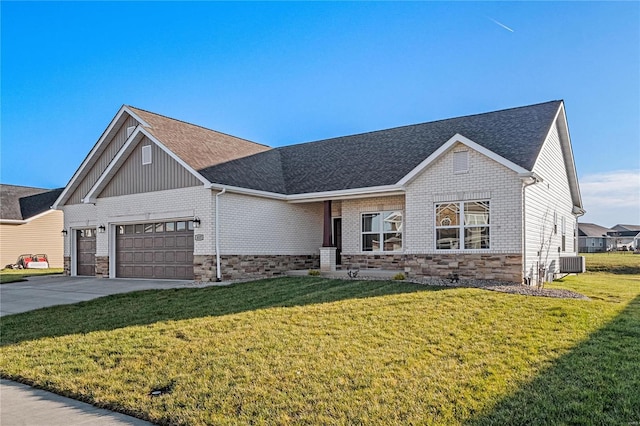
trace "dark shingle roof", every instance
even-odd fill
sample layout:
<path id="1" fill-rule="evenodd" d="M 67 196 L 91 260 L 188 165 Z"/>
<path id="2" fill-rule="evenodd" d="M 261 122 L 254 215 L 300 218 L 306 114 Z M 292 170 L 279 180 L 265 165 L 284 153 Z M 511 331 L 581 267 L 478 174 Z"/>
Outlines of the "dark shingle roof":
<path id="1" fill-rule="evenodd" d="M 579 236 L 590 237 L 601 237 L 606 236 L 607 233 L 611 231 L 611 229 L 596 224 L 590 223 L 578 223 L 578 232 Z"/>
<path id="2" fill-rule="evenodd" d="M 38 188 L 0 184 L 0 216 L 2 219 L 15 220 L 25 220 L 46 211 L 51 207 L 62 192 L 63 188 L 53 190 Z"/>
<path id="3" fill-rule="evenodd" d="M 531 170 L 562 101 L 552 101 L 534 105 L 401 127 L 283 147 L 200 170 L 203 176 L 213 183 L 286 194 L 297 194 L 360 188 L 395 184 L 452 137 L 458 133 L 527 170 Z"/>
<path id="4" fill-rule="evenodd" d="M 270 147 L 240 138 L 222 133 L 189 123 L 130 106 L 127 107 L 149 124 L 148 131 L 184 161 L 196 170 L 265 151 L 270 150 Z"/>

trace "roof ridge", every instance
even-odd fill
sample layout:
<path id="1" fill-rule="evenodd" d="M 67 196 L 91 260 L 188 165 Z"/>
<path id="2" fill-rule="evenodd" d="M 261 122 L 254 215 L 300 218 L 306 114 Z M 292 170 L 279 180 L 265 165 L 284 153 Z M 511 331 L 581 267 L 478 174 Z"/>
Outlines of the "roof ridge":
<path id="1" fill-rule="evenodd" d="M 331 137 L 313 141 L 303 142 L 274 148 L 276 149 L 305 144 L 310 144 L 354 136 L 359 136 L 383 132 L 416 126 L 441 122 L 472 117 L 492 114 L 502 112 L 527 108 L 558 102 L 563 102 L 563 100 L 553 100 L 549 101 L 517 107 L 506 108 L 498 110 L 452 117 L 417 123 L 403 125 L 382 129 L 346 135 Z"/>
<path id="2" fill-rule="evenodd" d="M 202 129 L 208 131 L 238 139 L 258 145 L 264 146 L 269 148 L 273 148 L 271 146 L 253 141 L 245 138 L 240 137 L 216 130 L 205 127 L 201 125 L 195 124 L 184 120 L 178 119 L 137 107 L 130 105 L 125 105 L 126 107 L 141 111 L 150 114 L 167 119 Z"/>
<path id="3" fill-rule="evenodd" d="M 50 191 L 53 189 L 48 188 L 36 187 L 21 185 L 4 184 L 0 183 L 0 187 L 4 186 L 5 187 L 15 187 L 20 188 L 33 189 L 46 191 Z"/>

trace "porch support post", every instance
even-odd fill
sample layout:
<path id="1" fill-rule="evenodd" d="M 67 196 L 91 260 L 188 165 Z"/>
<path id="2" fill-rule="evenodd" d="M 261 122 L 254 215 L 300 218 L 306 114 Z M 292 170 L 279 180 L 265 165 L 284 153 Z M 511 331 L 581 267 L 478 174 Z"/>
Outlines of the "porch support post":
<path id="1" fill-rule="evenodd" d="M 331 200 L 325 200 L 324 203 L 324 217 L 323 240 L 323 247 L 332 247 L 331 240 L 331 211 L 332 209 Z"/>
<path id="2" fill-rule="evenodd" d="M 331 200 L 326 200 L 324 203 L 323 239 L 323 245 L 320 249 L 320 268 L 321 272 L 332 272 L 336 270 L 336 248 L 332 247 L 331 240 L 332 227 L 331 214 Z"/>

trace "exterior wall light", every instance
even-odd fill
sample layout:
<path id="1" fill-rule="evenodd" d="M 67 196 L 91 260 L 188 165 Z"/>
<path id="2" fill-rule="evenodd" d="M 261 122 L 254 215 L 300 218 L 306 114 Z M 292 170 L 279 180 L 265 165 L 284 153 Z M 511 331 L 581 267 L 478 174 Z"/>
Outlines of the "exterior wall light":
<path id="1" fill-rule="evenodd" d="M 194 217 L 193 221 L 194 227 L 195 228 L 199 228 L 201 224 L 201 221 L 199 217 Z"/>
<path id="2" fill-rule="evenodd" d="M 61 236 L 64 237 L 66 237 L 68 235 L 68 231 L 65 229 L 64 228 L 61 232 Z"/>
<path id="3" fill-rule="evenodd" d="M 105 225 L 100 225 L 98 228 L 99 233 L 103 233 L 107 230 L 106 229 Z"/>

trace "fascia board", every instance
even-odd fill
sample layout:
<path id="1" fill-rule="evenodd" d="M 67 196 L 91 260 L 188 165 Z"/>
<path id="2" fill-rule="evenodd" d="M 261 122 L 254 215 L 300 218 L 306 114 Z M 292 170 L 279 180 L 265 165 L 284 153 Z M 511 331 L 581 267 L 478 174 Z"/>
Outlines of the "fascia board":
<path id="1" fill-rule="evenodd" d="M 457 133 L 424 160 L 400 180 L 396 185 L 404 186 L 412 181 L 430 165 L 447 152 L 457 143 L 461 143 L 495 161 L 519 174 L 523 174 L 529 171 L 505 158 L 486 148 L 462 135 Z"/>
<path id="2" fill-rule="evenodd" d="M 225 190 L 229 192 L 280 200 L 292 203 L 298 203 L 313 202 L 327 200 L 335 200 L 355 198 L 362 198 L 379 196 L 398 195 L 404 194 L 404 187 L 393 185 L 343 190 L 288 195 L 239 187 L 213 183 L 208 188 L 215 190 Z"/>
<path id="3" fill-rule="evenodd" d="M 256 190 L 234 186 L 213 183 L 209 183 L 208 187 L 213 190 L 224 190 L 235 193 L 260 197 L 280 200 L 287 201 L 287 196 L 283 194 L 276 193 L 265 191 Z"/>
<path id="4" fill-rule="evenodd" d="M 83 199 L 84 204 L 95 203 L 96 197 L 99 193 L 105 187 L 109 180 L 117 171 L 122 165 L 134 147 L 141 141 L 144 135 L 191 173 L 205 185 L 209 185 L 211 183 L 203 177 L 176 155 L 144 128 L 138 125 L 118 152 L 114 158 L 87 194 Z"/>
<path id="5" fill-rule="evenodd" d="M 64 202 L 69 194 L 70 191 L 74 186 L 76 182 L 91 162 L 94 156 L 105 141 L 108 135 L 109 135 L 124 113 L 130 114 L 137 120 L 144 124 L 143 120 L 124 105 L 123 105 L 117 113 L 96 143 L 72 177 L 68 184 L 53 205 L 53 209 L 58 209 L 60 204 Z"/>
<path id="6" fill-rule="evenodd" d="M 404 186 L 398 185 L 386 185 L 382 186 L 372 187 L 320 192 L 301 194 L 295 194 L 287 196 L 287 201 L 294 203 L 310 202 L 328 200 L 336 200 L 358 198 L 366 198 L 378 196 L 401 195 L 405 193 L 405 189 Z"/>
<path id="7" fill-rule="evenodd" d="M 560 105 L 546 135 L 543 145 L 534 163 L 534 170 L 537 162 L 547 143 L 555 125 L 562 126 L 562 129 L 558 129 L 558 136 L 560 141 L 562 153 L 564 157 L 563 160 L 568 177 L 571 194 L 574 205 L 582 210 L 582 202 L 581 197 L 573 153 L 563 100 Z M 562 134 L 564 131 L 565 135 Z"/>

